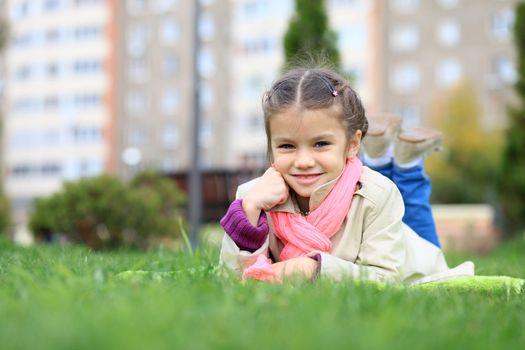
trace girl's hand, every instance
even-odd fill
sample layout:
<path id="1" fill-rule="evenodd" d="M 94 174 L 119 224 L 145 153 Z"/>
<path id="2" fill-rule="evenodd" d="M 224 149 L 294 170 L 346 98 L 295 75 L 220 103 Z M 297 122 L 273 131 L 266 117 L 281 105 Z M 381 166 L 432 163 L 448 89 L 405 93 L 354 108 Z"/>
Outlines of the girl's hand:
<path id="1" fill-rule="evenodd" d="M 257 226 L 261 210 L 267 211 L 279 204 L 285 203 L 287 201 L 289 194 L 289 189 L 282 176 L 275 168 L 271 167 L 265 172 L 253 187 L 248 192 L 242 200 L 242 207 L 248 219 L 252 225 Z"/>
<path id="2" fill-rule="evenodd" d="M 299 257 L 272 264 L 272 268 L 275 274 L 275 280 L 278 282 L 282 282 L 283 278 L 285 279 L 302 278 L 309 280 L 313 280 L 317 273 L 318 265 L 319 263 L 315 260 L 308 257 Z"/>

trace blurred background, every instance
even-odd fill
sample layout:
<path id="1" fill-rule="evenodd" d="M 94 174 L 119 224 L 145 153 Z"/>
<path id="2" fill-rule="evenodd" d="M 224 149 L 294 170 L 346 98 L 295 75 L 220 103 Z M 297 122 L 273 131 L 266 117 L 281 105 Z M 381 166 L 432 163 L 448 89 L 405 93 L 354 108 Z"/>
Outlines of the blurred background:
<path id="1" fill-rule="evenodd" d="M 30 225 L 36 198 L 49 196 L 62 190 L 65 182 L 74 182 L 107 174 L 127 184 L 146 171 L 153 171 L 177 184 L 180 191 L 188 194 L 188 173 L 192 165 L 194 90 L 198 91 L 200 169 L 203 174 L 203 221 L 214 222 L 224 213 L 237 184 L 262 170 L 266 163 L 264 125 L 260 106 L 262 93 L 277 76 L 284 63 L 283 38 L 295 10 L 295 0 L 133 0 L 0 0 L 2 50 L 0 60 L 0 95 L 2 126 L 1 176 L 9 215 L 5 231 L 11 238 L 30 243 L 46 223 Z M 445 246 L 488 252 L 503 235 L 497 224 L 499 210 L 494 179 L 499 169 L 509 106 L 517 102 L 513 87 L 518 78 L 513 33 L 516 0 L 325 0 L 325 8 L 340 54 L 341 70 L 349 74 L 369 113 L 389 112 L 402 115 L 404 127 L 423 125 L 441 128 L 445 134 L 445 150 L 428 158 L 428 169 L 434 184 L 433 200 L 439 230 Z M 98 237 L 104 241 L 109 224 L 94 223 Z M 195 17 L 195 5 L 199 6 L 199 16 Z M 192 74 L 196 63 L 198 77 Z"/>

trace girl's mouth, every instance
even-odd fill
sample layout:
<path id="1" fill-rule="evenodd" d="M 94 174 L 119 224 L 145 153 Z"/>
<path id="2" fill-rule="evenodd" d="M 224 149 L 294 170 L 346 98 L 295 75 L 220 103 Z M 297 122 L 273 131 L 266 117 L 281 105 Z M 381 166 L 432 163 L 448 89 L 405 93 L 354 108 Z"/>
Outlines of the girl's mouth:
<path id="1" fill-rule="evenodd" d="M 298 174 L 292 175 L 295 180 L 298 184 L 306 186 L 314 183 L 320 178 L 322 174 L 320 173 L 316 173 L 318 174 Z"/>

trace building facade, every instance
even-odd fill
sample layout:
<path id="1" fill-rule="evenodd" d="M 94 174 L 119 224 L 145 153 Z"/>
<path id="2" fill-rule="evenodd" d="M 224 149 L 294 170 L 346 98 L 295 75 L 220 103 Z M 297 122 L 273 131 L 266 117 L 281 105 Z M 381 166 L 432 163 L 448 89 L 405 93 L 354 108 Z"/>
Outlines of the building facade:
<path id="1" fill-rule="evenodd" d="M 480 104 L 482 124 L 486 129 L 499 129 L 505 126 L 506 108 L 513 98 L 512 85 L 516 78 L 512 32 L 515 0 L 503 0 L 499 1 L 485 0 L 474 1 L 464 0 L 389 0 L 382 2 L 381 10 L 383 27 L 381 63 L 379 67 L 382 71 L 382 91 L 380 99 L 384 110 L 401 114 L 406 126 L 427 124 L 432 111 L 432 107 L 441 96 L 460 82 L 466 82 L 473 88 Z"/>
<path id="2" fill-rule="evenodd" d="M 198 63 L 201 125 L 200 145 L 202 154 L 201 159 L 203 167 L 220 167 L 226 165 L 225 152 L 227 135 L 229 131 L 229 108 L 227 95 L 229 90 L 229 67 L 228 54 L 229 30 L 228 26 L 229 10 L 228 1 L 221 0 L 209 1 L 200 1 L 200 19 L 197 28 L 199 41 L 194 43 L 194 2 L 171 0 L 156 1 L 128 0 L 120 3 L 119 13 L 118 67 L 118 124 L 117 163 L 118 173 L 125 178 L 130 178 L 140 171 L 149 168 L 169 172 L 185 171 L 191 164 L 191 156 L 194 85 L 193 81 L 194 47 L 198 45 L 197 65 Z"/>
<path id="3" fill-rule="evenodd" d="M 15 213 L 26 211 L 34 197 L 47 195 L 60 188 L 64 181 L 100 174 L 110 169 L 112 139 L 114 82 L 111 72 L 114 53 L 112 42 L 112 29 L 114 21 L 114 1 L 90 0 L 47 0 L 43 1 L 9 0 L 4 3 L 9 29 L 9 38 L 5 51 L 5 75 L 3 117 L 4 186 Z"/>

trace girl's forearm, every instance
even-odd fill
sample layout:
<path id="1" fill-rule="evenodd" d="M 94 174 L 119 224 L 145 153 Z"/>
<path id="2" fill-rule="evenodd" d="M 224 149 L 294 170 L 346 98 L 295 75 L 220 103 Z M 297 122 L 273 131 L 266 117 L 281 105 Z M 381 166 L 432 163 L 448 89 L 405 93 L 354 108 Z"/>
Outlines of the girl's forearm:
<path id="1" fill-rule="evenodd" d="M 247 217 L 242 207 L 242 200 L 235 200 L 230 206 L 227 212 L 221 220 L 220 222 L 225 231 L 240 249 L 253 252 L 260 248 L 264 243 L 268 234 L 269 230 L 266 214 L 263 212 L 259 212 L 259 216 L 254 226 Z"/>

